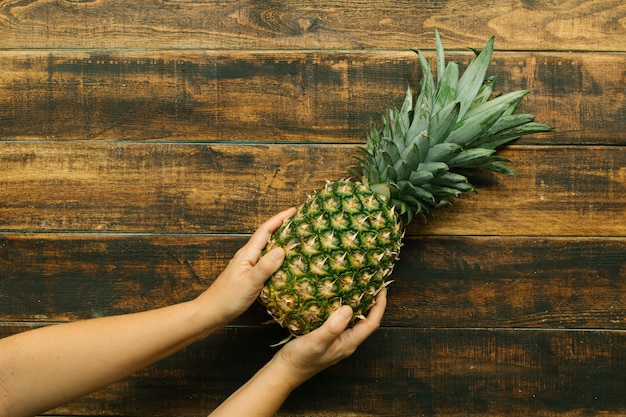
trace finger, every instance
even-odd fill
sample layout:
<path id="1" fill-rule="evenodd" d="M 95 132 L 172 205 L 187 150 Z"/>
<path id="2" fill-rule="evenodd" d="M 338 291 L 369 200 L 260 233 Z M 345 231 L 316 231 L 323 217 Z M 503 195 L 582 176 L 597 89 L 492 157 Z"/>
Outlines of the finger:
<path id="1" fill-rule="evenodd" d="M 250 272 L 252 280 L 259 283 L 260 285 L 266 281 L 281 265 L 285 257 L 285 253 L 284 249 L 276 247 L 262 257 L 255 265 Z"/>
<path id="2" fill-rule="evenodd" d="M 352 317 L 353 309 L 346 305 L 345 305 L 340 308 L 331 314 L 324 324 L 318 329 L 314 330 L 311 334 L 315 333 L 318 338 L 318 343 L 323 346 L 328 346 L 342 334 L 348 325 Z"/>
<path id="3" fill-rule="evenodd" d="M 296 209 L 292 207 L 292 208 L 283 211 L 275 215 L 259 226 L 248 242 L 247 245 L 251 250 L 256 251 L 257 254 L 264 249 L 271 234 L 280 227 L 284 220 L 286 219 L 294 213 Z"/>
<path id="4" fill-rule="evenodd" d="M 352 343 L 360 344 L 379 328 L 384 314 L 387 302 L 387 289 L 383 288 L 379 293 L 377 297 L 374 305 L 370 310 L 366 319 L 359 321 L 350 331 L 347 337 L 349 337 Z"/>
<path id="5" fill-rule="evenodd" d="M 379 325 L 382 320 L 386 307 L 387 303 L 387 288 L 383 287 L 378 294 L 374 306 L 370 310 L 366 319 L 366 320 Z"/>

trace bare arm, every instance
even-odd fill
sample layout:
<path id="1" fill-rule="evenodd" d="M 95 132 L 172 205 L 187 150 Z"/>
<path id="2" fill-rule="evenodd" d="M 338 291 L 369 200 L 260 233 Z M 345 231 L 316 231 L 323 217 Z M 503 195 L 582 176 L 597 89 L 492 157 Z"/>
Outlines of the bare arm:
<path id="1" fill-rule="evenodd" d="M 270 235 L 294 210 L 288 210 L 275 216 L 260 227 L 245 246 L 234 256 L 229 265 L 211 287 L 194 300 L 164 308 L 139 313 L 101 318 L 51 326 L 0 339 L 0 417 L 30 416 L 72 400 L 123 378 L 165 357 L 223 327 L 247 309 L 257 297 L 265 281 L 280 265 L 284 257 L 282 249 L 275 249 L 258 261 L 259 256 Z"/>
<path id="2" fill-rule="evenodd" d="M 51 326 L 23 333 L 0 340 L 0 388 L 0 401 L 6 409 L 0 408 L 0 416 L 31 416 L 77 398 L 116 381 L 161 359 L 216 329 L 218 324 L 208 327 L 202 322 L 201 313 L 195 303 L 191 302 L 156 310 L 134 314 L 109 317 Z"/>
<path id="3" fill-rule="evenodd" d="M 269 236 L 294 210 L 288 210 L 275 216 L 260 227 L 245 246 L 238 251 L 220 277 L 203 293 L 192 301 L 145 312 L 88 320 L 43 328 L 0 339 L 0 417 L 32 416 L 98 389 L 125 377 L 171 354 L 221 328 L 246 310 L 258 295 L 264 282 L 282 263 L 284 251 L 278 248 L 258 260 Z M 351 316 L 350 307 L 341 308 L 320 328 L 287 344 L 247 383 L 222 404 L 211 416 L 273 416 L 290 393 L 299 385 L 317 373 L 351 354 L 379 326 L 386 304 L 386 292 L 382 291 L 367 318 L 350 329 L 345 330 Z"/>
<path id="4" fill-rule="evenodd" d="M 386 289 L 382 290 L 377 299 L 366 320 L 359 321 L 353 328 L 345 330 L 352 316 L 351 307 L 345 306 L 338 310 L 318 329 L 287 344 L 258 372 L 244 385 L 216 409 L 209 417 L 273 417 L 290 393 L 301 384 L 316 374 L 352 354 L 360 344 L 379 327 L 386 305 Z"/>

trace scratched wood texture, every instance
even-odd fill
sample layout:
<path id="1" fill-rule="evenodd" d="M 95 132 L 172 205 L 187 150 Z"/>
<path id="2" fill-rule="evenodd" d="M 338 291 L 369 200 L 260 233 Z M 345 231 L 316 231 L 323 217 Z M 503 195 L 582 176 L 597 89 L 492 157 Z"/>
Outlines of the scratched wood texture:
<path id="1" fill-rule="evenodd" d="M 190 299 L 209 286 L 257 225 L 272 214 L 297 203 L 327 179 L 343 177 L 352 151 L 362 143 L 369 122 L 389 105 L 400 105 L 407 84 L 415 86 L 421 76 L 412 47 L 433 56 L 433 28 L 438 27 L 450 57 L 465 66 L 473 54 L 466 47 L 481 48 L 492 34 L 497 38 L 490 73 L 498 76 L 497 90 L 532 89 L 519 108 L 556 127 L 557 132 L 524 138 L 501 152 L 513 161 L 514 177 L 477 174 L 478 193 L 467 194 L 425 223 L 410 224 L 390 292 L 390 303 L 381 328 L 350 358 L 303 384 L 286 402 L 279 416 L 620 416 L 626 414 L 626 159 L 626 6 L 622 0 L 535 2 L 509 0 L 494 2 L 462 1 L 216 1 L 210 0 L 0 1 L 0 337 L 46 325 L 155 308 Z M 281 328 L 260 324 L 268 319 L 260 305 L 254 305 L 227 329 L 127 379 L 47 413 L 59 416 L 198 416 L 207 414 L 265 363 L 276 350 L 268 346 L 285 336 Z"/>

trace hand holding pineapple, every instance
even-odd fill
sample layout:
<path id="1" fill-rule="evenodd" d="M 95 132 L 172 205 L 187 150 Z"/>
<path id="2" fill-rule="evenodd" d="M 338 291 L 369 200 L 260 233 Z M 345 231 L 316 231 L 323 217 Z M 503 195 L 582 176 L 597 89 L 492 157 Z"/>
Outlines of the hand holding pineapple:
<path id="1" fill-rule="evenodd" d="M 350 307 L 345 305 L 332 314 L 326 322 L 316 331 L 311 332 L 290 342 L 276 354 L 275 360 L 281 361 L 295 379 L 301 381 L 311 377 L 326 368 L 333 365 L 351 355 L 361 343 L 375 331 L 379 326 L 385 310 L 387 300 L 386 295 L 387 291 L 384 287 L 377 295 L 375 302 L 366 319 L 358 322 L 352 327 L 346 330 L 352 318 L 353 311 Z"/>
<path id="2" fill-rule="evenodd" d="M 275 215 L 260 226 L 249 240 L 233 257 L 226 268 L 217 279 L 197 300 L 200 304 L 204 304 L 206 312 L 215 316 L 206 318 L 207 322 L 217 322 L 225 326 L 249 308 L 258 296 L 266 279 L 280 266 L 284 258 L 284 250 L 277 248 L 259 259 L 259 257 L 268 240 L 269 236 L 280 226 L 284 219 L 293 214 L 294 209 L 289 209 Z"/>
<path id="3" fill-rule="evenodd" d="M 301 384 L 316 374 L 352 354 L 360 344 L 379 327 L 386 305 L 386 288 L 378 293 L 375 303 L 366 319 L 360 321 L 352 327 L 346 330 L 352 318 L 352 309 L 348 306 L 344 306 L 335 311 L 322 326 L 311 332 L 288 343 L 277 352 L 271 361 L 256 374 L 243 386 L 214 411 L 209 417 L 231 416 L 273 416 L 290 393 Z"/>
<path id="4" fill-rule="evenodd" d="M 276 215 L 259 227 L 247 244 L 240 249 L 223 272 L 211 286 L 194 300 L 148 311 L 73 322 L 68 324 L 47 326 L 0 339 L 0 416 L 29 416 L 38 414 L 108 385 L 154 363 L 223 327 L 244 311 L 255 301 L 268 277 L 276 271 L 283 261 L 285 251 L 277 249 L 260 258 L 261 253 L 269 237 L 295 210 L 290 209 Z M 384 311 L 385 299 L 383 293 L 367 319 L 344 332 L 353 313 L 348 306 L 333 316 L 319 329 L 284 346 L 267 365 L 211 415 L 215 417 L 241 415 L 273 416 L 292 390 L 311 376 L 351 354 L 379 325 Z"/>
<path id="5" fill-rule="evenodd" d="M 290 393 L 301 384 L 316 374 L 352 354 L 360 344 L 379 327 L 386 307 L 386 290 L 382 290 L 378 295 L 374 306 L 369 313 L 367 318 L 346 330 L 352 319 L 353 311 L 348 305 L 338 309 L 320 328 L 288 343 L 279 350 L 268 364 L 210 415 L 211 417 L 244 415 L 273 416 Z M 277 247 L 260 257 L 271 235 L 282 224 L 296 212 L 293 208 L 276 215 L 260 226 L 245 246 L 240 249 L 220 276 L 197 300 L 204 304 L 208 311 L 221 314 L 216 320 L 225 325 L 246 310 L 258 296 L 265 282 L 283 263 L 285 251 Z"/>

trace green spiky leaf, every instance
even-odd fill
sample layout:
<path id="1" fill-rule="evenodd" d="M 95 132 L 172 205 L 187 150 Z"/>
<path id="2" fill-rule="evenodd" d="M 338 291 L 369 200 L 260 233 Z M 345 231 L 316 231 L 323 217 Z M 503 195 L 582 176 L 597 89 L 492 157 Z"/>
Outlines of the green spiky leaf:
<path id="1" fill-rule="evenodd" d="M 430 148 L 424 162 L 441 162 L 445 163 L 459 154 L 462 150 L 462 146 L 452 143 L 439 143 Z"/>
<path id="2" fill-rule="evenodd" d="M 422 74 L 416 93 L 408 85 L 401 109 L 389 108 L 382 117 L 379 129 L 372 123 L 365 152 L 361 151 L 359 159 L 365 182 L 375 185 L 406 218 L 411 218 L 416 213 L 428 213 L 432 208 L 451 203 L 462 192 L 472 191 L 475 187 L 466 179 L 474 169 L 485 169 L 509 175 L 514 172 L 506 165 L 507 159 L 495 154 L 497 148 L 524 135 L 552 130 L 549 126 L 535 122 L 531 114 L 513 114 L 528 91 L 522 90 L 492 97 L 496 78 L 486 74 L 494 49 L 494 37 L 490 39 L 481 51 L 476 51 L 476 55 L 460 76 L 460 66 L 455 62 L 446 63 L 441 38 L 436 30 L 436 57 L 437 71 L 434 78 L 430 63 L 421 52 L 416 50 Z"/>
<path id="3" fill-rule="evenodd" d="M 432 113 L 435 114 L 452 102 L 456 101 L 459 72 L 459 67 L 457 63 L 450 63 L 445 70 L 443 75 L 437 85 L 436 93 L 434 101 Z"/>
<path id="4" fill-rule="evenodd" d="M 409 177 L 409 181 L 414 185 L 419 186 L 430 181 L 434 178 L 434 174 L 430 171 L 426 170 L 423 170 L 419 171 L 412 171 Z"/>
<path id="5" fill-rule="evenodd" d="M 460 103 L 457 101 L 452 101 L 438 112 L 431 117 L 428 133 L 431 146 L 438 144 L 446 140 L 457 124 L 458 117 L 460 110 Z"/>
<path id="6" fill-rule="evenodd" d="M 449 171 L 449 165 L 445 163 L 441 162 L 426 162 L 424 163 L 420 163 L 418 167 L 417 166 L 417 171 L 427 171 L 433 174 L 433 178 L 437 178 Z"/>
<path id="7" fill-rule="evenodd" d="M 483 49 L 472 61 L 468 66 L 459 80 L 458 87 L 457 98 L 461 104 L 460 118 L 468 111 L 470 106 L 474 100 L 484 81 L 488 67 L 490 63 L 494 45 L 495 37 L 491 37 L 487 44 Z"/>
<path id="8" fill-rule="evenodd" d="M 476 107 L 466 114 L 464 118 L 458 122 L 454 129 L 446 140 L 448 142 L 456 143 L 466 147 L 470 145 L 485 132 L 492 127 L 509 107 L 519 102 L 529 91 L 524 90 L 510 93 L 486 102 Z"/>
<path id="9" fill-rule="evenodd" d="M 437 65 L 437 81 L 439 85 L 444 77 L 444 74 L 446 66 L 446 62 L 445 57 L 443 46 L 438 30 L 435 28 L 434 34 L 435 34 L 436 47 Z"/>

